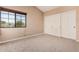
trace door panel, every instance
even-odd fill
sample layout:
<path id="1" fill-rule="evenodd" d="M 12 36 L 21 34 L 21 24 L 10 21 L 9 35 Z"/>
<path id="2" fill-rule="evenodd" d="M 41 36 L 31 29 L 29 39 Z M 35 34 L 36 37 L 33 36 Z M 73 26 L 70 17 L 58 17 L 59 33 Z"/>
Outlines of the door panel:
<path id="1" fill-rule="evenodd" d="M 44 23 L 44 32 L 52 35 L 59 36 L 60 36 L 60 14 L 54 14 L 56 15 L 45 16 Z"/>
<path id="2" fill-rule="evenodd" d="M 73 9 L 72 11 L 68 11 L 61 14 L 61 36 L 64 37 L 74 39 L 76 39 L 76 13 Z"/>
<path id="3" fill-rule="evenodd" d="M 67 38 L 76 39 L 76 11 L 74 10 L 70 10 L 72 11 L 69 11 L 58 14 L 46 16 L 43 18 L 45 18 L 44 21 L 44 31 L 45 33 L 57 36 L 59 36 Z"/>

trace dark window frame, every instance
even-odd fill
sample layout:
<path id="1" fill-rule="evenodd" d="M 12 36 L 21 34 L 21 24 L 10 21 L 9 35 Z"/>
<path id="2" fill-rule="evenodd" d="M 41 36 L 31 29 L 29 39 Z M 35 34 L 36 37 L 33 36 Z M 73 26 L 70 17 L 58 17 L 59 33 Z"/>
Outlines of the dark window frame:
<path id="1" fill-rule="evenodd" d="M 26 19 L 27 13 L 20 11 L 10 9 L 2 7 L 0 7 L 0 23 L 1 21 L 1 11 L 11 12 L 15 14 L 15 20 L 14 18 L 15 24 L 15 26 L 13 27 L 1 27 L 1 22 L 0 24 L 0 28 L 26 28 L 27 24 L 26 26 Z M 26 15 L 25 16 L 25 26 L 17 27 L 16 26 L 16 14 Z M 9 16 L 9 15 L 8 14 L 8 16 Z M 9 19 L 8 18 L 8 20 L 9 20 Z"/>

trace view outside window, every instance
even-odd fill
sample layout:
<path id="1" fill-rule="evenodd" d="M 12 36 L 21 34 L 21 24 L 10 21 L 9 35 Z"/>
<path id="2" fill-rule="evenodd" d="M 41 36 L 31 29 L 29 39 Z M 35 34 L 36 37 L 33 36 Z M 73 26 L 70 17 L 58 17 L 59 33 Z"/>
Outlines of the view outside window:
<path id="1" fill-rule="evenodd" d="M 9 23 L 8 21 L 9 27 L 15 27 L 15 13 L 13 13 L 9 12 Z"/>
<path id="2" fill-rule="evenodd" d="M 25 25 L 25 15 L 17 14 L 16 15 L 16 27 L 24 27 Z"/>
<path id="3" fill-rule="evenodd" d="M 8 12 L 2 11 L 1 12 L 1 27 L 8 27 Z"/>
<path id="4" fill-rule="evenodd" d="M 17 13 L 14 13 L 5 11 L 1 11 L 0 14 L 1 15 L 0 18 L 0 27 L 3 28 L 11 28 L 18 27 L 16 28 L 20 27 L 18 28 L 23 27 L 25 27 L 27 25 L 25 24 L 26 20 L 25 21 L 26 17 L 25 19 L 26 15 L 21 14 Z"/>

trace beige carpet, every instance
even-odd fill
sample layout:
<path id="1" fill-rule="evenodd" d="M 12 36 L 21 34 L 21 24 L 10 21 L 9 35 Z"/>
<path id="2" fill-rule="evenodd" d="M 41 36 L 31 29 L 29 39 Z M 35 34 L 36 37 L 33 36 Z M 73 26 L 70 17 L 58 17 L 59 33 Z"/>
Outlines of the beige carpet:
<path id="1" fill-rule="evenodd" d="M 0 51 L 6 52 L 4 51 L 9 52 L 74 52 L 79 51 L 79 43 L 73 40 L 69 39 L 60 38 L 46 34 L 41 34 L 41 35 L 33 37 L 26 39 L 24 39 L 12 42 L 1 44 L 0 45 Z"/>

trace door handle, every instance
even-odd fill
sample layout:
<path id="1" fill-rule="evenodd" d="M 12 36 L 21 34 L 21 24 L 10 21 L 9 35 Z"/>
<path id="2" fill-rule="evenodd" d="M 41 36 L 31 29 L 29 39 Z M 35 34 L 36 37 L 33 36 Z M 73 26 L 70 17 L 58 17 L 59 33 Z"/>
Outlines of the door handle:
<path id="1" fill-rule="evenodd" d="M 76 28 L 74 25 L 73 28 Z"/>

